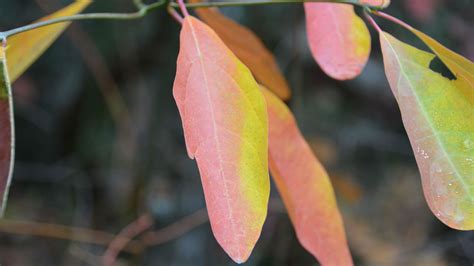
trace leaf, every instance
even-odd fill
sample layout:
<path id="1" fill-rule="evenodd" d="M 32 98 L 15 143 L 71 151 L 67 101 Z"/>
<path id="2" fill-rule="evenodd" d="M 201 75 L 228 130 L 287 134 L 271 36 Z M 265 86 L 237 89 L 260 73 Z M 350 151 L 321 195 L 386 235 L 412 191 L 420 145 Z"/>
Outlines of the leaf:
<path id="1" fill-rule="evenodd" d="M 11 181 L 14 159 L 14 134 L 13 111 L 13 105 L 11 88 L 6 63 L 5 51 L 4 47 L 0 46 L 0 217 L 2 216 L 7 202 L 8 192 Z"/>
<path id="2" fill-rule="evenodd" d="M 280 70 L 275 58 L 270 51 L 266 48 L 261 40 L 249 29 L 237 23 L 220 13 L 217 8 L 198 8 L 195 11 L 200 18 L 217 33 L 222 40 L 235 55 L 251 70 L 257 81 L 270 89 L 281 98 L 285 100 L 289 99 L 291 95 L 291 91 L 287 82 Z M 199 0 L 191 0 L 190 3 L 197 3 L 202 2 Z"/>
<path id="3" fill-rule="evenodd" d="M 372 6 L 372 7 L 385 8 L 389 6 L 391 2 L 390 0 L 359 0 L 358 2 L 362 4 Z"/>
<path id="4" fill-rule="evenodd" d="M 421 175 L 425 197 L 432 211 L 443 222 L 454 229 L 469 230 L 474 229 L 474 102 L 459 89 L 457 81 L 452 81 L 433 71 L 429 67 L 431 61 L 435 58 L 434 54 L 419 50 L 396 39 L 388 33 L 381 32 L 380 40 L 384 59 L 385 71 L 391 87 L 400 107 L 403 122 L 409 137 Z"/>
<path id="5" fill-rule="evenodd" d="M 12 83 L 29 68 L 59 36 L 67 27 L 72 22 L 64 22 L 50 25 L 14 35 L 8 38 L 7 43 L 8 44 L 6 52 L 8 60 L 8 68 Z M 42 21 L 74 15 L 80 12 L 88 6 L 92 2 L 89 0 L 78 0 L 66 7 L 54 13 L 39 20 Z"/>
<path id="6" fill-rule="evenodd" d="M 345 235 L 342 219 L 338 209 L 331 183 L 325 170 L 316 158 L 298 128 L 295 120 L 290 111 L 285 104 L 269 91 L 262 88 L 266 100 L 269 119 L 269 167 L 278 189 L 290 216 L 300 243 L 324 265 L 352 265 L 352 261 Z"/>
<path id="7" fill-rule="evenodd" d="M 472 90 L 474 87 L 474 63 L 469 60 L 445 47 L 438 42 L 422 32 L 412 27 L 407 24 L 403 22 L 400 24 L 412 32 L 426 44 L 446 65 L 450 70 L 460 81 L 456 82 L 458 86 L 468 90 L 468 94 L 473 95 Z"/>
<path id="8" fill-rule="evenodd" d="M 250 72 L 225 45 L 211 28 L 195 18 L 188 15 L 184 20 L 180 38 L 181 45 L 177 65 L 177 71 L 173 92 L 182 120 L 187 149 L 190 157 L 196 159 L 203 185 L 211 226 L 216 239 L 233 260 L 239 263 L 246 261 L 259 237 L 266 215 L 269 196 L 268 156 L 267 152 L 268 140 L 268 132 L 266 108 L 265 102 L 257 84 Z"/>
<path id="9" fill-rule="evenodd" d="M 352 79 L 360 74 L 368 60 L 371 48 L 371 40 L 369 32 L 363 20 L 355 14 L 353 6 L 345 4 L 323 3 L 305 3 L 307 34 L 309 45 L 313 56 L 324 72 L 331 77 L 335 79 L 342 80 Z"/>

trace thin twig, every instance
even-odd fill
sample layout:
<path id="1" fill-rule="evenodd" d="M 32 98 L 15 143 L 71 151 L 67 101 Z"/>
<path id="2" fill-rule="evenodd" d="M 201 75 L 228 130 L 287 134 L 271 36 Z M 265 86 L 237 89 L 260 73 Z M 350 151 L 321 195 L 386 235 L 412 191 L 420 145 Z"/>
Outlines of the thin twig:
<path id="1" fill-rule="evenodd" d="M 159 1 L 149 5 L 143 4 L 139 10 L 135 12 L 129 13 L 95 13 L 81 14 L 63 17 L 42 21 L 2 32 L 0 32 L 0 39 L 5 38 L 27 31 L 46 26 L 59 23 L 72 21 L 87 20 L 129 20 L 138 19 L 144 17 L 147 13 L 164 5 L 167 3 L 167 0 L 159 0 Z"/>
<path id="2" fill-rule="evenodd" d="M 30 236 L 52 238 L 71 241 L 104 246 L 108 246 L 116 237 L 115 235 L 107 232 L 95 230 L 74 227 L 56 224 L 42 223 L 27 221 L 4 219 L 0 219 L 0 232 L 11 234 L 26 235 Z M 156 231 L 151 231 L 145 234 L 139 240 L 128 240 L 126 244 L 122 249 L 127 252 L 134 254 L 139 254 L 148 246 L 155 245 L 159 245 L 177 238 L 183 235 L 196 227 L 205 223 L 208 221 L 207 213 L 205 209 L 201 209 L 163 228 Z"/>
<path id="3" fill-rule="evenodd" d="M 379 33 L 383 32 L 382 31 L 381 29 L 375 21 L 369 14 L 365 9 L 364 11 L 364 15 L 366 18 L 370 23 L 377 31 Z"/>
<path id="4" fill-rule="evenodd" d="M 153 219 L 149 214 L 144 214 L 137 219 L 122 230 L 110 243 L 102 258 L 103 266 L 111 266 L 115 265 L 116 258 L 119 254 L 134 237 L 149 229 L 153 224 Z"/>
<path id="5" fill-rule="evenodd" d="M 143 8 L 145 5 L 142 1 L 143 0 L 133 0 L 134 5 L 138 8 L 136 9 L 140 9 L 139 10 Z"/>
<path id="6" fill-rule="evenodd" d="M 181 11 L 181 12 L 183 15 L 185 17 L 189 16 L 189 13 L 186 7 L 186 5 L 184 1 L 185 0 L 176 0 L 178 1 L 178 5 Z"/>
<path id="7" fill-rule="evenodd" d="M 169 0 L 160 0 L 152 4 L 140 4 L 136 5 L 140 7 L 138 11 L 130 13 L 96 13 L 80 14 L 71 16 L 67 16 L 39 22 L 2 32 L 0 32 L 0 39 L 4 39 L 11 36 L 27 31 L 53 24 L 71 21 L 88 20 L 130 20 L 142 18 L 151 11 L 167 4 Z M 362 3 L 358 0 L 251 0 L 248 1 L 211 2 L 191 3 L 185 4 L 185 7 L 190 8 L 219 7 L 245 6 L 256 5 L 287 4 L 292 4 L 310 2 L 341 3 L 349 4 L 376 9 L 381 9 L 385 7 L 375 6 Z M 170 5 L 174 7 L 179 7 L 179 4 L 175 2 L 171 2 Z"/>
<path id="8" fill-rule="evenodd" d="M 190 3 L 184 4 L 188 8 L 195 8 L 218 7 L 223 7 L 246 6 L 262 5 L 285 4 L 299 4 L 307 2 L 334 3 L 339 3 L 350 4 L 358 6 L 374 8 L 381 8 L 377 6 L 370 6 L 366 4 L 362 4 L 359 0 L 247 0 L 245 1 L 236 1 L 214 2 L 210 2 Z M 169 3 L 174 7 L 179 7 L 179 3 L 174 2 Z"/>
<path id="9" fill-rule="evenodd" d="M 412 27 L 408 24 L 399 19 L 388 14 L 383 12 L 374 10 L 370 12 L 378 16 L 386 19 L 400 25 L 405 28 L 409 30 L 413 30 L 413 27 Z"/>
<path id="10" fill-rule="evenodd" d="M 180 12 L 177 12 L 175 8 L 170 5 L 168 5 L 167 8 L 168 13 L 179 23 L 182 24 L 183 20 L 183 17 L 178 13 Z"/>
<path id="11" fill-rule="evenodd" d="M 109 250 L 104 257 L 113 257 L 112 263 L 121 250 L 134 254 L 140 254 L 147 247 L 156 245 L 160 245 L 179 238 L 193 229 L 206 223 L 209 221 L 206 209 L 201 209 L 159 230 L 148 232 L 138 239 L 132 240 L 133 237 L 148 229 L 152 224 L 152 218 L 148 215 L 144 215 L 128 226 L 117 236 L 106 232 L 54 224 L 38 223 L 36 222 L 4 219 L 0 220 L 0 232 L 11 234 L 16 234 L 52 238 L 105 246 L 109 246 Z M 269 204 L 269 209 L 275 212 L 282 213 L 286 212 L 280 199 L 270 199 Z"/>
<path id="12" fill-rule="evenodd" d="M 191 230 L 209 221 L 206 209 L 202 209 L 197 211 L 192 214 L 187 216 L 172 224 L 156 231 L 144 234 L 141 238 L 145 245 L 150 246 L 155 245 L 159 245 L 178 238 Z"/>
<path id="13" fill-rule="evenodd" d="M 78 25 L 71 25 L 66 33 L 83 58 L 86 65 L 89 69 L 95 80 L 108 108 L 112 118 L 117 126 L 122 129 L 128 129 L 131 125 L 130 113 L 120 92 L 119 87 L 108 67 L 102 55 L 98 50 L 94 43 L 86 32 Z M 40 8 L 48 12 L 52 11 L 46 6 L 56 6 L 58 5 L 57 1 L 45 1 L 36 0 L 36 1 Z"/>
<path id="14" fill-rule="evenodd" d="M 99 245 L 106 246 L 115 238 L 115 235 L 106 232 L 74 227 L 55 224 L 40 223 L 29 221 L 2 219 L 0 222 L 0 232 L 11 234 L 27 235 L 32 236 L 52 238 Z M 144 245 L 139 241 L 133 240 L 128 243 L 124 250 L 133 254 L 139 254 L 144 249 Z"/>

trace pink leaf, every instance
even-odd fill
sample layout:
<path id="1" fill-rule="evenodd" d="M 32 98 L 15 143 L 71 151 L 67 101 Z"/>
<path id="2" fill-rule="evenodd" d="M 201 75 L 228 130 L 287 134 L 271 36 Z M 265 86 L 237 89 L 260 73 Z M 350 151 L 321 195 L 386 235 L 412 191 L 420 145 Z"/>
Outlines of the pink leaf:
<path id="1" fill-rule="evenodd" d="M 335 79 L 342 80 L 352 79 L 359 75 L 365 66 L 369 56 L 371 48 L 371 40 L 369 32 L 363 20 L 355 14 L 353 5 L 344 4 L 322 3 L 304 3 L 306 17 L 307 35 L 310 48 L 314 58 L 326 74 Z"/>
<path id="2" fill-rule="evenodd" d="M 190 157 L 196 159 L 201 177 L 212 230 L 218 242 L 235 262 L 241 263 L 246 261 L 260 235 L 266 216 L 269 196 L 268 155 L 268 127 L 265 101 L 251 73 L 224 44 L 212 29 L 194 17 L 188 16 L 184 19 L 180 39 L 180 52 L 178 57 L 176 79 L 174 84 L 173 93 L 182 119 L 187 149 Z"/>

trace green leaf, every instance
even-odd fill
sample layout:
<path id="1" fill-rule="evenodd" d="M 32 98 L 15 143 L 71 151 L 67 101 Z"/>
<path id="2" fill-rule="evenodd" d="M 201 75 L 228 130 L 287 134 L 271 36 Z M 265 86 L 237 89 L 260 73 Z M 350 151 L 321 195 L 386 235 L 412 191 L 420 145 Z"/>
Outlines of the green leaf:
<path id="1" fill-rule="evenodd" d="M 398 40 L 389 34 L 382 31 L 380 37 L 386 74 L 393 92 L 399 105 L 404 125 L 408 134 L 421 174 L 425 197 L 432 211 L 443 222 L 454 229 L 469 230 L 474 229 L 474 104 L 471 98 L 467 97 L 461 87 L 463 85 L 456 80 L 450 80 L 429 68 L 430 63 L 435 59 L 435 55 L 415 48 Z"/>
<path id="2" fill-rule="evenodd" d="M 413 33 L 431 49 L 451 72 L 454 75 L 456 86 L 464 95 L 467 98 L 472 102 L 474 102 L 474 94 L 472 91 L 474 87 L 474 63 L 462 56 L 447 48 L 429 36 L 399 19 L 382 12 L 376 12 L 376 14 L 402 26 Z"/>

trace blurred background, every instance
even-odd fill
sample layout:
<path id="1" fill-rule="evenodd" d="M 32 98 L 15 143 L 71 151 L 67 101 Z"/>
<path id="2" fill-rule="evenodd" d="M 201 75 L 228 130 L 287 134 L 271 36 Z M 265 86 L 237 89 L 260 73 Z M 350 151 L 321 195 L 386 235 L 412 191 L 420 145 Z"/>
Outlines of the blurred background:
<path id="1" fill-rule="evenodd" d="M 140 217 L 138 227 L 150 227 L 158 233 L 148 234 L 127 246 L 119 257 L 119 265 L 234 265 L 214 239 L 206 216 L 204 199 L 196 163 L 187 157 L 180 120 L 172 95 L 180 27 L 162 8 L 137 21 L 91 21 L 75 23 L 14 85 L 16 132 L 16 164 L 6 216 L 8 222 L 0 223 L 0 262 L 1 266 L 20 265 L 99 265 L 108 242 L 125 227 Z M 349 82 L 335 81 L 326 76 L 312 59 L 306 42 L 303 7 L 299 4 L 222 8 L 222 12 L 255 31 L 275 55 L 292 88 L 294 96 L 289 103 L 307 140 L 330 173 L 344 219 L 350 246 L 356 265 L 474 265 L 474 233 L 451 230 L 432 215 L 423 197 L 419 173 L 396 104 L 385 77 L 377 37 L 372 28 L 373 50 L 369 63 L 361 76 Z M 474 3 L 470 0 L 393 0 L 387 11 L 430 35 L 448 47 L 472 60 L 474 56 Z M 276 190 L 273 185 L 269 213 L 261 237 L 247 265 L 318 265 L 315 259 L 300 246 Z M 64 0 L 2 0 L 0 4 L 0 31 L 26 24 L 72 2 Z M 135 10 L 131 0 L 95 1 L 86 12 L 127 12 Z M 412 35 L 397 25 L 377 19 L 382 28 L 407 42 L 425 49 Z M 78 228 L 86 228 L 98 231 L 85 231 Z"/>

